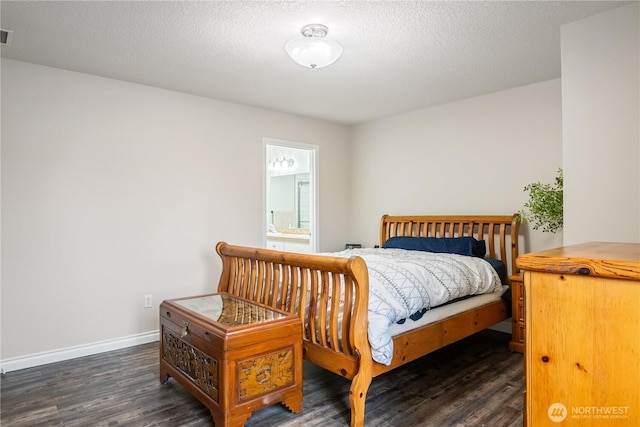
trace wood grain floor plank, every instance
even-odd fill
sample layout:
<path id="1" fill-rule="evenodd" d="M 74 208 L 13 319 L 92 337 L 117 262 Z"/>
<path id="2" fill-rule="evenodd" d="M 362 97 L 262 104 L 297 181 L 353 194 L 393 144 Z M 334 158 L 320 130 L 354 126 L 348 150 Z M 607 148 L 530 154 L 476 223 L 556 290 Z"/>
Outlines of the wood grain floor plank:
<path id="1" fill-rule="evenodd" d="M 0 424 L 4 427 L 30 427 L 50 426 L 78 427 L 97 426 L 212 427 L 213 423 L 209 411 L 173 380 L 160 385 L 158 375 L 158 342 L 9 373 L 2 376 L 0 382 Z M 521 427 L 522 423 L 524 381 L 522 355 L 506 349 L 511 336 L 495 331 L 484 331 L 374 379 L 367 397 L 366 425 L 372 427 L 484 427 Z M 248 421 L 246 427 L 348 427 L 350 414 L 348 398 L 349 381 L 305 361 L 303 413 L 293 414 L 282 405 L 275 405 L 256 411 Z"/>

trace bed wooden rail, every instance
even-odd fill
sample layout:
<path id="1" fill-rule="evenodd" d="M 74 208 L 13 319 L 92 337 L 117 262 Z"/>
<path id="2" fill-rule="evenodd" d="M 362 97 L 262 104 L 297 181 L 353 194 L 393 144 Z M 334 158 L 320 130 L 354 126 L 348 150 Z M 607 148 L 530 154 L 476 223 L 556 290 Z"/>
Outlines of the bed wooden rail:
<path id="1" fill-rule="evenodd" d="M 520 220 L 518 214 L 512 215 L 501 215 L 417 216 L 402 216 L 382 215 L 380 231 L 380 243 L 381 247 L 389 238 L 396 236 L 431 237 L 457 237 L 468 236 L 485 241 L 487 252 L 487 257 L 501 260 L 506 267 L 508 277 L 519 274 L 519 269 L 515 263 L 518 256 L 518 240 Z"/>
<path id="2" fill-rule="evenodd" d="M 303 353 L 307 360 L 352 380 L 349 398 L 352 411 L 352 425 L 363 425 L 366 394 L 372 378 L 372 362 L 370 346 L 367 340 L 368 272 L 364 260 L 359 257 L 346 258 L 288 253 L 265 249 L 233 246 L 221 241 L 215 249 L 222 259 L 222 270 L 218 291 L 225 292 L 292 313 L 298 314 L 303 323 Z"/>

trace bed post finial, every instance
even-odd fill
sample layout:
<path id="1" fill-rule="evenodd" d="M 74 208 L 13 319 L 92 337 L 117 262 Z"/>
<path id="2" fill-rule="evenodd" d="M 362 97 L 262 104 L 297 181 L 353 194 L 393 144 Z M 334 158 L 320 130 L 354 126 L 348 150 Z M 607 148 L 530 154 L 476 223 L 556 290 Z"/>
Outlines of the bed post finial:
<path id="1" fill-rule="evenodd" d="M 521 272 L 517 265 L 516 260 L 519 255 L 519 241 L 518 243 L 519 235 L 519 229 L 521 221 L 521 217 L 519 213 L 514 213 L 511 226 L 511 275 L 517 275 Z"/>
<path id="2" fill-rule="evenodd" d="M 229 288 L 229 282 L 230 278 L 229 269 L 229 265 L 230 261 L 228 255 L 224 254 L 225 250 L 228 245 L 225 241 L 219 241 L 216 246 L 216 252 L 220 257 L 222 261 L 222 270 L 220 278 L 218 285 L 217 292 L 227 292 Z"/>
<path id="3" fill-rule="evenodd" d="M 381 218 L 380 229 L 380 237 L 379 244 L 382 248 L 387 239 L 388 235 L 386 220 L 389 216 L 388 214 L 384 214 Z"/>

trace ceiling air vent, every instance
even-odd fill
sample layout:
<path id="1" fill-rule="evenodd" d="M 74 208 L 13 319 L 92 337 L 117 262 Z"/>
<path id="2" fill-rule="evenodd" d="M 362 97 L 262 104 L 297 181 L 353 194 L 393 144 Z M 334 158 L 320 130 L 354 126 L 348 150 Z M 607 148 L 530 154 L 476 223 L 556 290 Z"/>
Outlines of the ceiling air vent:
<path id="1" fill-rule="evenodd" d="M 12 37 L 14 32 L 10 30 L 0 29 L 0 45 L 7 46 L 11 45 Z"/>

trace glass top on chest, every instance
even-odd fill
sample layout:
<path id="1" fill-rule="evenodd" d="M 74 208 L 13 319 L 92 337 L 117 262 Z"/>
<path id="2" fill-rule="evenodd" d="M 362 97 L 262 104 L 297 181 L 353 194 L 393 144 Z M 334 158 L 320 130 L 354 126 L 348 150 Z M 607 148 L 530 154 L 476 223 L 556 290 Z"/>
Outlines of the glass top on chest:
<path id="1" fill-rule="evenodd" d="M 177 300 L 174 303 L 184 308 L 228 327 L 253 324 L 285 318 L 285 314 L 257 304 L 233 296 L 228 294 L 213 294 L 204 296 Z"/>

